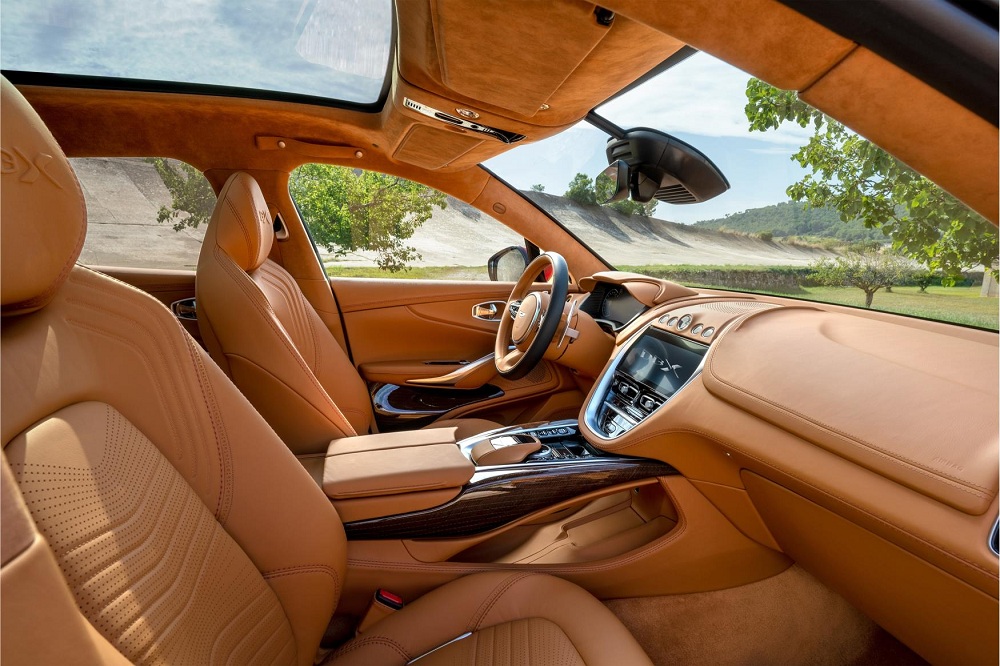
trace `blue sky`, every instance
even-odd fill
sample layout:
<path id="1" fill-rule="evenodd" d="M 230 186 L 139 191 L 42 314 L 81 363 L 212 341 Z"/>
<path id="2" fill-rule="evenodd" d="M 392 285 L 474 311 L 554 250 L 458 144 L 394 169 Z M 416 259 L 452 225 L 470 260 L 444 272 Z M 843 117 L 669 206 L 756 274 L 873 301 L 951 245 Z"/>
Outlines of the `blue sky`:
<path id="1" fill-rule="evenodd" d="M 786 188 L 806 172 L 789 158 L 808 138 L 810 130 L 788 125 L 765 133 L 749 131 L 744 111 L 746 85 L 749 75 L 708 55 L 699 53 L 599 109 L 600 113 L 622 127 L 647 126 L 672 134 L 696 147 L 713 160 L 730 181 L 731 190 L 705 203 L 681 206 L 660 203 L 654 216 L 684 223 L 719 217 L 751 208 L 787 201 Z M 581 123 L 559 135 L 532 145 L 522 146 L 487 162 L 486 166 L 517 187 L 525 189 L 536 183 L 544 184 L 546 193 L 561 194 L 576 173 L 595 175 L 608 165 L 604 151 L 607 135 L 586 123 Z"/>

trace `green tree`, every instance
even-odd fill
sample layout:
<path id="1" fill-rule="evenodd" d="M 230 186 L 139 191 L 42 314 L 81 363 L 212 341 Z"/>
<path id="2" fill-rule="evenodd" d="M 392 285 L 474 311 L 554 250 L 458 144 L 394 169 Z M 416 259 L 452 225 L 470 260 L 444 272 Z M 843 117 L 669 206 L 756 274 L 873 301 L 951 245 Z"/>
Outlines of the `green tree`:
<path id="1" fill-rule="evenodd" d="M 147 162 L 152 164 L 172 197 L 172 207 L 161 206 L 157 214 L 157 221 L 161 223 L 170 221 L 175 232 L 186 228 L 197 228 L 202 222 L 207 223 L 211 217 L 217 198 L 209 183 L 202 173 L 187 163 L 161 158 L 147 158 Z"/>
<path id="2" fill-rule="evenodd" d="M 545 190 L 545 186 L 541 184 L 533 184 L 535 185 L 531 185 L 530 190 L 536 192 L 544 192 Z"/>
<path id="3" fill-rule="evenodd" d="M 813 129 L 812 138 L 791 158 L 811 172 L 787 189 L 788 196 L 813 208 L 830 207 L 837 211 L 843 222 L 860 219 L 867 228 L 878 228 L 891 239 L 894 248 L 933 270 L 940 270 L 945 283 L 954 284 L 965 268 L 981 264 L 989 270 L 998 255 L 997 231 L 994 226 L 937 186 L 870 142 L 848 130 L 844 126 L 798 99 L 795 91 L 784 91 L 752 78 L 747 84 L 745 112 L 753 131 L 768 131 L 788 121 Z"/>
<path id="4" fill-rule="evenodd" d="M 871 308 L 874 295 L 878 290 L 900 284 L 909 278 L 915 271 L 915 266 L 909 259 L 890 251 L 869 249 L 863 252 L 849 252 L 845 255 L 836 259 L 824 258 L 815 263 L 810 277 L 817 283 L 829 286 L 851 286 L 861 289 L 865 294 L 865 308 Z"/>
<path id="5" fill-rule="evenodd" d="M 299 167 L 291 174 L 289 190 L 315 242 L 340 257 L 355 251 L 375 252 L 377 266 L 382 270 L 396 272 L 407 269 L 407 264 L 421 258 L 420 254 L 405 242 L 432 214 L 434 206 L 446 208 L 446 196 L 438 191 L 405 179 L 372 171 L 354 170 L 334 165 L 308 164 Z"/>
<path id="6" fill-rule="evenodd" d="M 583 173 L 577 173 L 570 182 L 564 196 L 569 199 L 581 205 L 597 205 L 597 200 L 593 182 L 590 177 Z"/>

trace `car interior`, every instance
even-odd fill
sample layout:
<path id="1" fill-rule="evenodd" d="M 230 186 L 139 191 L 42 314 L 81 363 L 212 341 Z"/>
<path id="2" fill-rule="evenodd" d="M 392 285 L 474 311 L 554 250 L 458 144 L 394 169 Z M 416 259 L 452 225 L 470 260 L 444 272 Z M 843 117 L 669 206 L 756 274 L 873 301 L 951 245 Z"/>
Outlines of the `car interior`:
<path id="1" fill-rule="evenodd" d="M 549 1 L 395 0 L 388 69 L 374 100 L 348 101 L 232 87 L 13 69 L 2 63 L 0 417 L 3 439 L 0 594 L 0 659 L 7 663 L 320 664 L 851 664 L 996 664 L 999 646 L 998 528 L 1000 477 L 1000 344 L 997 331 L 778 296 L 696 288 L 612 267 L 548 213 L 481 163 L 571 129 L 606 101 L 701 50 L 800 98 L 888 151 L 995 224 L 1000 220 L 995 2 L 936 0 L 911 5 L 875 0 L 864 10 L 796 0 Z M 493 255 L 490 281 L 330 277 L 288 186 L 294 169 L 313 162 L 387 174 L 429 186 L 497 220 L 525 243 Z M 154 157 L 181 160 L 203 173 L 217 197 L 192 271 L 81 264 L 90 216 L 75 159 Z M 653 128 L 637 128 L 608 143 L 609 175 L 619 194 L 684 204 L 728 190 L 726 178 L 700 150 Z M 326 5 L 305 2 L 289 22 Z"/>

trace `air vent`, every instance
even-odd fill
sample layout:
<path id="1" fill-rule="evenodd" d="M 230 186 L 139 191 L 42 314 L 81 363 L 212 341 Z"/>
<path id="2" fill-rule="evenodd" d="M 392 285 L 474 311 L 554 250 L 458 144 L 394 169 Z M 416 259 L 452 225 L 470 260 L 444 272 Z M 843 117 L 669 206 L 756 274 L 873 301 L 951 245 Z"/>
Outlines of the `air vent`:
<path id="1" fill-rule="evenodd" d="M 1000 556 L 1000 519 L 995 523 L 991 532 L 989 540 L 989 546 L 991 551 L 996 555 Z"/>
<path id="2" fill-rule="evenodd" d="M 772 304 L 753 301 L 728 301 L 724 302 L 710 302 L 699 305 L 699 308 L 731 314 L 743 314 L 755 310 L 763 310 L 772 309 L 779 306 Z"/>
<path id="3" fill-rule="evenodd" d="M 697 199 L 682 185 L 676 184 L 658 189 L 653 197 L 658 200 L 668 203 L 679 204 L 696 203 Z"/>

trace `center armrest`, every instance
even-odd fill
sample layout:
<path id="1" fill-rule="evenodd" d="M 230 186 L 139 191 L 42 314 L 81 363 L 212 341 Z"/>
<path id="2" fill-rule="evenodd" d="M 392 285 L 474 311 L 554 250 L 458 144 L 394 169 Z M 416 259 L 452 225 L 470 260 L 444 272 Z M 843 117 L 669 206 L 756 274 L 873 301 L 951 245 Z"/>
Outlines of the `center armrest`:
<path id="1" fill-rule="evenodd" d="M 475 471 L 474 466 L 456 445 L 454 427 L 360 436 L 333 440 L 329 445 L 323 471 L 323 488 L 345 522 L 408 512 L 439 505 L 453 498 L 471 478 Z"/>

